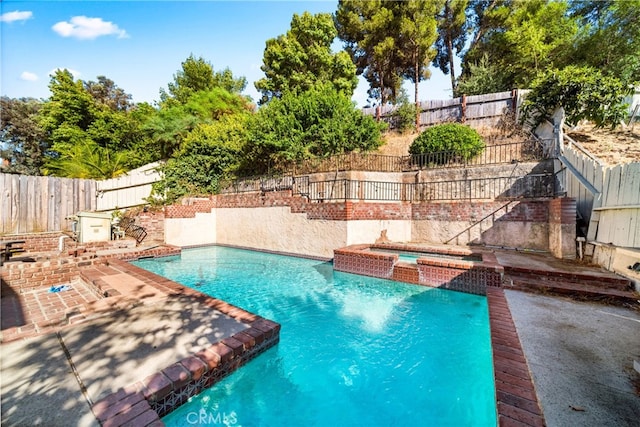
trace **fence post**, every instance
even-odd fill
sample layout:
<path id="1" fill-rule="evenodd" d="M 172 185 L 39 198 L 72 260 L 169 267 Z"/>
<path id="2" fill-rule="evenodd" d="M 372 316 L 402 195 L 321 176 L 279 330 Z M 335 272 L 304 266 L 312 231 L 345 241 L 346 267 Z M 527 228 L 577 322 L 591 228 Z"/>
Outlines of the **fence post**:
<path id="1" fill-rule="evenodd" d="M 467 98 L 465 94 L 464 93 L 461 97 L 461 123 L 465 123 L 466 119 L 467 102 Z"/>
<path id="2" fill-rule="evenodd" d="M 559 107 L 554 113 L 552 117 L 553 123 L 553 128 L 555 151 L 556 157 L 561 154 L 564 150 L 563 141 L 563 127 L 565 119 L 565 115 L 563 107 Z"/>

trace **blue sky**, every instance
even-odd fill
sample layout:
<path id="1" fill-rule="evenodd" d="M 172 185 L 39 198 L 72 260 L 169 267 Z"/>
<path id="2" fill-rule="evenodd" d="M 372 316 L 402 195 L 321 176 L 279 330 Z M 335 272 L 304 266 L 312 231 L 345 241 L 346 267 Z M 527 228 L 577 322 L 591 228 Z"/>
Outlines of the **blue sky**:
<path id="1" fill-rule="evenodd" d="M 259 96 L 252 83 L 263 77 L 261 66 L 266 41 L 287 32 L 294 13 L 334 13 L 338 1 L 97 1 L 25 1 L 1 0 L 0 8 L 0 93 L 13 98 L 24 97 L 49 98 L 49 73 L 58 68 L 68 68 L 77 77 L 88 82 L 103 74 L 132 96 L 135 102 L 153 102 L 159 99 L 159 88 L 165 88 L 190 54 L 205 58 L 217 71 L 229 67 L 235 76 L 246 76 L 248 83 L 245 93 L 257 101 Z M 432 69 L 432 78 L 420 85 L 420 100 L 451 98 L 450 77 Z M 362 78 L 353 98 L 362 108 L 366 103 L 368 85 Z M 409 98 L 413 100 L 413 85 L 406 83 Z M 341 42 L 336 41 L 334 48 L 341 49 Z"/>

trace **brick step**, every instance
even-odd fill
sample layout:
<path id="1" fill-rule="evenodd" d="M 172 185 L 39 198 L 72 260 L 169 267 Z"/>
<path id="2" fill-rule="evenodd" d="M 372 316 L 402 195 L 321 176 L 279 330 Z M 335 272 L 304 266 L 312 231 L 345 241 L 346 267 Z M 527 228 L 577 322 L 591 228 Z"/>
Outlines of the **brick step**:
<path id="1" fill-rule="evenodd" d="M 105 276 L 122 273 L 120 271 L 111 267 L 103 265 L 98 265 L 96 266 L 81 268 L 79 272 L 80 279 L 84 281 L 97 295 L 103 298 L 120 295 L 118 291 L 114 289 L 102 279 Z"/>
<path id="2" fill-rule="evenodd" d="M 553 281 L 548 281 L 531 278 L 516 276 L 505 275 L 505 288 L 526 291 L 539 291 L 574 296 L 595 300 L 610 300 L 637 305 L 640 300 L 640 296 L 631 290 L 623 290 L 589 284 L 582 284 L 557 280 Z"/>
<path id="3" fill-rule="evenodd" d="M 614 274 L 595 274 L 561 271 L 549 271 L 533 270 L 529 268 L 521 267 L 505 266 L 504 271 L 506 275 L 516 278 L 529 279 L 534 279 L 539 282 L 550 283 L 552 284 L 556 282 L 569 283 L 583 285 L 589 285 L 602 288 L 616 289 L 622 291 L 629 291 L 633 289 L 631 281 L 626 278 L 618 276 Z"/>

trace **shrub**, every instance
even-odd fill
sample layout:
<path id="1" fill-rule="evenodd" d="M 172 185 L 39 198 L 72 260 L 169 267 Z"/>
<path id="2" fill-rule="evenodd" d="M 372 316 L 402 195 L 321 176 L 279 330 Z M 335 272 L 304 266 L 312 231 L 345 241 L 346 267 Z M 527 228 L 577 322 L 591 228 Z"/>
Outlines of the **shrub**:
<path id="1" fill-rule="evenodd" d="M 584 119 L 592 121 L 599 127 L 609 126 L 612 130 L 623 120 L 627 117 L 628 106 L 625 102 L 626 97 L 632 93 L 633 87 L 626 85 L 620 80 L 614 77 L 605 76 L 598 70 L 592 67 L 568 66 L 561 70 L 552 69 L 540 74 L 532 83 L 531 90 L 527 95 L 523 104 L 521 120 L 535 128 L 560 107 L 564 108 L 567 122 L 575 124 Z"/>
<path id="2" fill-rule="evenodd" d="M 393 113 L 393 121 L 395 129 L 400 133 L 411 132 L 417 127 L 415 125 L 416 121 L 416 105 L 409 102 L 402 102 Z"/>
<path id="3" fill-rule="evenodd" d="M 458 161 L 463 160 L 468 160 L 481 153 L 484 148 L 484 143 L 477 131 L 465 125 L 454 123 L 448 123 L 430 127 L 423 132 L 414 140 L 409 149 L 410 154 L 415 155 L 423 155 L 442 152 L 447 152 L 440 155 L 428 156 L 428 162 L 442 164 L 452 160 Z M 420 159 L 421 166 L 425 162 Z"/>

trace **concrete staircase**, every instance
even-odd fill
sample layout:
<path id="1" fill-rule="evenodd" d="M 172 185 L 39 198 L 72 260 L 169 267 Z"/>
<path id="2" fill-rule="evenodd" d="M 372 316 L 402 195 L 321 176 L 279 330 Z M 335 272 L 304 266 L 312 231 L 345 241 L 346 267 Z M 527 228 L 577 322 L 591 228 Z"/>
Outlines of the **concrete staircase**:
<path id="1" fill-rule="evenodd" d="M 612 274 L 590 274 L 582 272 L 564 271 L 546 271 L 514 266 L 505 266 L 504 287 L 508 289 L 514 289 L 533 292 L 537 292 L 566 295 L 581 299 L 617 303 L 631 304 L 636 306 L 640 304 L 640 295 L 633 291 L 631 280 Z"/>

